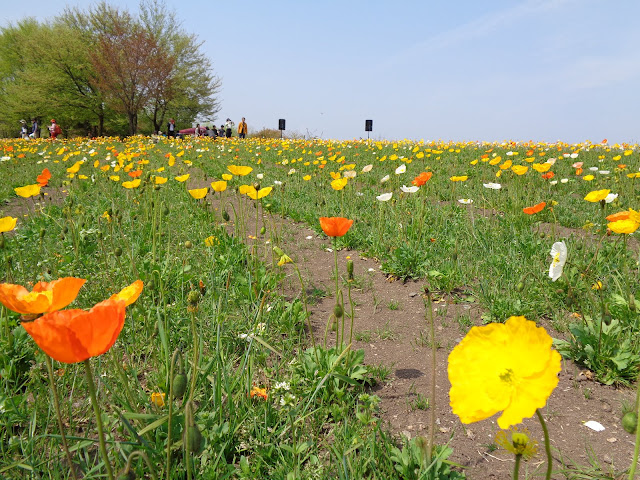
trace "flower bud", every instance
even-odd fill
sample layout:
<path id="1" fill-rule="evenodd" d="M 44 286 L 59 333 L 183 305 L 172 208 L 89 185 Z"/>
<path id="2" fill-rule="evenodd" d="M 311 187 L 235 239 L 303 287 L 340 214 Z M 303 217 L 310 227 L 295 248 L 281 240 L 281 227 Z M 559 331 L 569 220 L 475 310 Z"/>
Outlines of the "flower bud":
<path id="1" fill-rule="evenodd" d="M 336 304 L 333 311 L 334 315 L 337 319 L 342 318 L 344 311 L 343 307 L 339 304 Z"/>
<path id="2" fill-rule="evenodd" d="M 347 262 L 347 267 L 348 279 L 349 281 L 353 281 L 354 279 L 354 263 L 350 258 Z"/>
<path id="3" fill-rule="evenodd" d="M 225 210 L 224 209 L 222 213 L 222 217 L 225 221 L 229 221 L 230 217 L 228 212 Z"/>

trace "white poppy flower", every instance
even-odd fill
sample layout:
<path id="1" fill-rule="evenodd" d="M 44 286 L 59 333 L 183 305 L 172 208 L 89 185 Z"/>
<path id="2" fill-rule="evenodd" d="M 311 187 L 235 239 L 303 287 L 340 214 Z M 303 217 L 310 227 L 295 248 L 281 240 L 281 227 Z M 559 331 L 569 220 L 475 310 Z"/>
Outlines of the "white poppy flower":
<path id="1" fill-rule="evenodd" d="M 392 197 L 393 193 L 391 192 L 387 193 L 385 193 L 378 196 L 376 196 L 376 199 L 382 202 L 384 202 L 389 201 Z"/>
<path id="2" fill-rule="evenodd" d="M 546 163 L 551 164 L 549 165 L 554 165 L 556 162 L 556 158 L 549 158 Z"/>
<path id="3" fill-rule="evenodd" d="M 274 180 L 274 185 L 279 186 L 280 186 L 284 183 L 282 181 Z"/>
<path id="4" fill-rule="evenodd" d="M 405 173 L 407 168 L 406 165 L 407 164 L 403 164 L 396 168 L 395 173 L 396 174 L 398 175 L 399 174 Z"/>
<path id="5" fill-rule="evenodd" d="M 257 179 L 263 180 L 262 179 L 264 178 L 264 174 L 261 173 L 256 175 Z"/>
<path id="6" fill-rule="evenodd" d="M 295 173 L 297 171 L 293 168 L 289 170 L 288 175 L 291 175 Z"/>
<path id="7" fill-rule="evenodd" d="M 565 243 L 563 241 L 559 242 L 555 242 L 552 246 L 550 254 L 553 258 L 549 271 L 549 277 L 555 282 L 562 274 L 563 268 L 566 262 L 567 256 L 567 248 Z"/>
<path id="8" fill-rule="evenodd" d="M 598 167 L 597 167 L 593 166 L 595 167 L 589 167 L 589 170 L 592 171 L 597 171 L 598 169 Z"/>
<path id="9" fill-rule="evenodd" d="M 363 167 L 362 172 L 365 173 L 370 172 L 372 170 L 373 166 L 374 165 L 370 164 Z"/>
<path id="10" fill-rule="evenodd" d="M 612 203 L 618 196 L 618 194 L 610 193 L 604 199 L 606 203 Z"/>
<path id="11" fill-rule="evenodd" d="M 509 151 L 507 152 L 506 153 L 507 156 L 511 156 L 515 153 L 513 151 Z"/>
<path id="12" fill-rule="evenodd" d="M 570 158 L 574 159 L 578 157 L 578 153 L 572 153 L 571 155 L 570 153 Z"/>
<path id="13" fill-rule="evenodd" d="M 606 175 L 610 174 L 610 171 L 608 170 L 599 170 L 598 173 L 602 175 Z"/>
<path id="14" fill-rule="evenodd" d="M 501 184 L 497 183 L 487 183 L 482 185 L 485 186 L 483 187 L 490 189 L 498 190 L 501 189 Z"/>
<path id="15" fill-rule="evenodd" d="M 557 180 L 553 180 L 548 183 L 551 185 L 555 185 L 559 182 Z"/>
<path id="16" fill-rule="evenodd" d="M 405 185 L 402 185 L 401 190 L 405 193 L 414 193 L 418 191 L 419 187 L 417 186 L 406 187 Z"/>
<path id="17" fill-rule="evenodd" d="M 391 178 L 389 177 L 391 176 L 387 175 L 381 179 L 380 182 L 380 183 L 384 183 L 388 181 Z"/>
<path id="18" fill-rule="evenodd" d="M 564 184 L 567 183 L 568 183 L 569 179 L 568 178 L 564 178 L 559 181 Z"/>
<path id="19" fill-rule="evenodd" d="M 357 174 L 356 171 L 352 170 L 348 170 L 350 171 L 344 171 L 343 173 L 343 177 L 348 178 L 355 178 Z"/>
<path id="20" fill-rule="evenodd" d="M 459 203 L 467 205 L 473 203 L 473 200 L 471 199 L 459 199 L 458 201 Z"/>

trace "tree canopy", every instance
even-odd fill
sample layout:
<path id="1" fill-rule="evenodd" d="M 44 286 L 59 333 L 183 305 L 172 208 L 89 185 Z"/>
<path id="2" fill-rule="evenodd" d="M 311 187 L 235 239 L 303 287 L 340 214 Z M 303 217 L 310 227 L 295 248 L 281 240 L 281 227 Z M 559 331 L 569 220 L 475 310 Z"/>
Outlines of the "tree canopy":
<path id="1" fill-rule="evenodd" d="M 71 134 L 90 135 L 151 133 L 162 129 L 169 118 L 175 118 L 178 124 L 191 124 L 196 117 L 214 120 L 219 108 L 220 79 L 213 73 L 211 62 L 201 51 L 202 43 L 183 29 L 174 12 L 169 10 L 162 0 L 141 0 L 137 16 L 103 2 L 86 9 L 68 9 L 61 15 L 48 22 L 40 23 L 31 18 L 0 28 L 0 111 L 4 112 L 0 120 L 0 136 L 17 136 L 20 120 L 36 118 L 45 123 L 53 117 Z"/>

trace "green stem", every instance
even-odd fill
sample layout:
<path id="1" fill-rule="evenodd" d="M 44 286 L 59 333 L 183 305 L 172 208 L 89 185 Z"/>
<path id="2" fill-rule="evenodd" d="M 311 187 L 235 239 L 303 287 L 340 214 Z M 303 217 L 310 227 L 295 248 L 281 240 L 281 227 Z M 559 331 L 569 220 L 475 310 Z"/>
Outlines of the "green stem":
<path id="1" fill-rule="evenodd" d="M 97 399 L 95 386 L 91 367 L 89 359 L 84 360 L 86 378 L 91 400 L 94 410 L 98 432 L 100 451 L 107 470 L 108 478 L 111 480 L 115 480 L 109 459 L 106 447 L 100 408 Z"/>
<path id="2" fill-rule="evenodd" d="M 307 321 L 308 326 L 310 335 L 311 335 L 312 345 L 317 356 L 316 345 L 312 325 L 310 319 L 310 315 L 308 310 L 307 297 L 306 291 L 304 287 L 304 283 L 299 269 L 297 265 L 293 263 L 295 269 L 301 286 L 302 296 L 304 305 L 305 317 Z"/>
<path id="3" fill-rule="evenodd" d="M 518 480 L 519 476 L 519 472 L 522 455 L 523 454 L 516 454 L 515 459 L 514 471 L 513 476 L 513 480 Z"/>
<path id="4" fill-rule="evenodd" d="M 190 401 L 193 398 L 195 391 L 197 377 L 198 361 L 198 344 L 199 340 L 197 334 L 196 324 L 195 317 L 195 312 L 191 311 L 191 326 L 193 341 L 193 354 L 191 380 L 190 390 L 188 398 Z"/>
<path id="5" fill-rule="evenodd" d="M 547 457 L 547 463 L 546 480 L 550 480 L 552 471 L 552 462 L 553 460 L 551 452 L 549 435 L 546 423 L 539 409 L 537 409 L 536 414 L 543 430 L 545 446 L 545 450 Z"/>
<path id="6" fill-rule="evenodd" d="M 334 261 L 336 281 L 336 288 L 335 299 L 336 305 L 339 305 L 339 300 L 338 296 L 339 292 L 339 278 L 338 267 L 337 244 L 337 237 L 333 237 Z M 336 320 L 336 347 L 340 346 L 339 345 L 339 328 L 337 324 L 337 317 Z M 342 317 L 344 319 L 344 312 Z"/>
<path id="7" fill-rule="evenodd" d="M 77 480 L 75 469 L 65 436 L 64 429 L 57 391 L 55 384 L 52 360 L 48 355 L 45 355 L 45 361 L 48 373 L 50 386 L 54 403 L 62 444 L 73 479 Z"/>
<path id="8" fill-rule="evenodd" d="M 429 462 L 433 461 L 433 453 L 435 438 L 436 414 L 436 346 L 433 313 L 431 291 L 426 291 L 428 302 L 430 331 L 431 343 L 431 380 L 430 417 L 430 424 L 429 453 Z"/>
<path id="9" fill-rule="evenodd" d="M 632 463 L 629 470 L 629 480 L 634 480 L 635 472 L 640 451 L 640 428 L 636 428 L 636 434 L 634 450 Z M 636 404 L 636 410 L 638 415 L 640 415 L 640 380 L 637 385 Z"/>

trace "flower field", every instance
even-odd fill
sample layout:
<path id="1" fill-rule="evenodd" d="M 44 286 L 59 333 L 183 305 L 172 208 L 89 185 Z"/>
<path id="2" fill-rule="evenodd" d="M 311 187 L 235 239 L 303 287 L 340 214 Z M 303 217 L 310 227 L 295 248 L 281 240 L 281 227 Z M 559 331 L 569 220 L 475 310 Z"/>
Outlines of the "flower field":
<path id="1" fill-rule="evenodd" d="M 490 143 L 194 139 L 131 137 L 53 141 L 1 140 L 0 165 L 0 282 L 0 478 L 431 478 L 517 478 L 523 472 L 543 478 L 634 478 L 638 402 L 634 390 L 640 364 L 638 274 L 640 147 L 633 145 L 499 142 Z M 605 464 L 592 457 L 569 461 L 565 455 L 589 451 L 575 433 L 558 440 L 558 408 L 546 406 L 561 391 L 581 397 L 596 394 L 608 399 L 617 422 L 601 435 L 596 453 L 606 454 L 607 442 L 620 456 Z M 384 394 L 406 371 L 420 371 L 397 401 Z M 405 436 L 390 414 L 421 419 L 425 429 Z M 503 476 L 488 463 L 500 453 L 508 473 Z M 480 428 L 485 438 L 469 446 L 470 429 Z M 403 364 L 402 350 L 411 351 L 416 364 Z M 592 385 L 577 384 L 578 371 Z M 570 427 L 586 436 L 588 425 Z M 451 430 L 442 422 L 455 417 Z"/>

